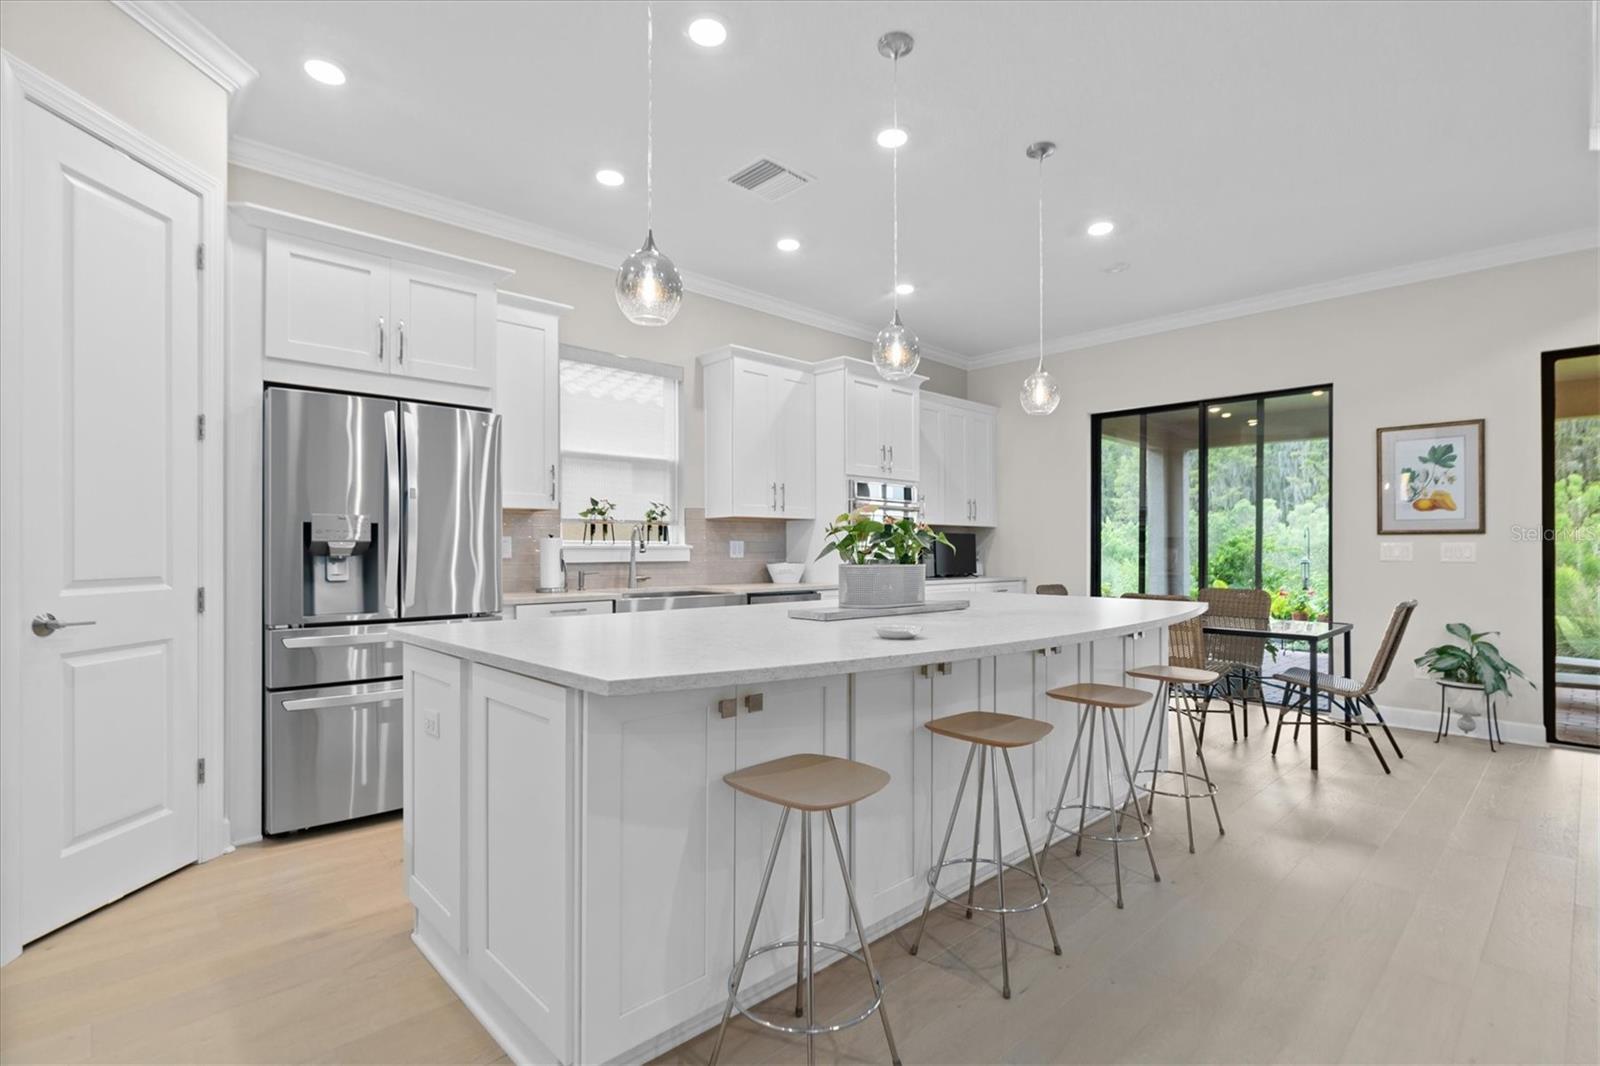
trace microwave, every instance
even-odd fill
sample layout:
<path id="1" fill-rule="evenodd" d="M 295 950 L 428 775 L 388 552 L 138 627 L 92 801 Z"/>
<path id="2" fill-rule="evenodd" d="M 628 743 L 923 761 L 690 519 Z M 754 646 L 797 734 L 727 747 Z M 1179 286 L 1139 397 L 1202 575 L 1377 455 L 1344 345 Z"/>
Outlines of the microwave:
<path id="1" fill-rule="evenodd" d="M 945 536 L 951 542 L 949 547 L 936 543 L 933 550 L 927 557 L 926 565 L 927 569 L 926 576 L 932 578 L 972 577 L 977 575 L 976 534 L 969 532 L 946 532 Z"/>

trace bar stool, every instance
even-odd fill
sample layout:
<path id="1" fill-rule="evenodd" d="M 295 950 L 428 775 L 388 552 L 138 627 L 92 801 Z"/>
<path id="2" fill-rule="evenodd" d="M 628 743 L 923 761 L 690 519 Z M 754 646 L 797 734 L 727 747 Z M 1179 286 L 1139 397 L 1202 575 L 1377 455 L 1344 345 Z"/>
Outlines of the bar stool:
<path id="1" fill-rule="evenodd" d="M 733 1010 L 766 1029 L 806 1037 L 808 1062 L 815 1062 L 814 1039 L 817 1034 L 839 1032 L 879 1013 L 893 1063 L 901 1063 L 883 1001 L 883 983 L 874 964 L 855 897 L 854 888 L 832 811 L 870 797 L 890 782 L 889 774 L 872 766 L 842 758 L 818 754 L 794 754 L 726 774 L 723 781 L 737 791 L 783 808 L 755 903 L 743 948 L 729 981 L 729 995 L 709 1062 L 717 1063 Z M 839 864 L 851 917 L 860 942 L 860 952 L 814 939 L 811 816 L 822 811 Z M 797 949 L 796 1017 L 805 1017 L 805 1025 L 781 1025 L 752 1015 L 738 999 L 739 985 L 748 961 L 756 956 L 789 947 Z M 800 865 L 801 891 L 798 938 L 785 940 L 751 949 L 790 814 L 800 811 Z M 821 947 L 853 957 L 864 964 L 874 992 L 873 1001 L 857 1016 L 835 1025 L 819 1026 L 815 1023 L 813 989 L 815 948 Z"/>
<path id="2" fill-rule="evenodd" d="M 1215 671 L 1168 664 L 1132 668 L 1126 672 L 1128 677 L 1159 682 L 1155 699 L 1155 711 L 1147 723 L 1135 765 L 1141 766 L 1153 725 L 1157 727 L 1156 757 L 1149 772 L 1150 784 L 1139 788 L 1150 797 L 1146 816 L 1153 820 L 1154 798 L 1158 794 L 1184 799 L 1189 853 L 1195 852 L 1191 806 L 1192 798 L 1210 798 L 1220 835 L 1226 835 L 1216 798 L 1217 788 L 1210 778 L 1203 754 L 1193 701 L 1205 697 L 1181 692 L 1184 687 L 1197 687 L 1206 691 L 1222 677 Z M 1196 750 L 1200 774 L 1188 772 L 1185 748 L 1186 740 L 1180 733 L 1178 745 L 1180 770 L 1159 769 L 1159 755 L 1167 750 L 1166 710 L 1187 721 Z M 1177 779 L 1182 791 L 1157 789 L 1158 775 L 1169 775 Z M 1191 700 L 1191 707 L 1173 704 L 1172 697 L 1176 691 L 1181 699 Z M 1192 791 L 1191 782 L 1203 783 L 1204 791 Z"/>
<path id="3" fill-rule="evenodd" d="M 1048 812 L 1050 827 L 1045 846 L 1048 851 L 1062 812 L 1075 810 L 1079 814 L 1077 830 L 1062 829 L 1063 834 L 1076 838 L 1075 854 L 1081 855 L 1082 840 L 1086 838 L 1112 843 L 1118 908 L 1124 907 L 1120 860 L 1120 843 L 1143 840 L 1155 882 L 1161 880 L 1149 840 L 1151 828 L 1139 803 L 1135 778 L 1127 760 L 1124 738 L 1115 714 L 1141 706 L 1149 699 L 1142 690 L 1097 683 L 1080 683 L 1046 691 L 1050 698 L 1083 706 L 1085 710 L 1080 716 L 1077 734 L 1055 807 Z M 1139 824 L 1139 832 L 1123 833 L 1124 812 L 1128 801 L 1116 805 L 1112 778 L 1111 743 L 1113 736 Z M 1101 742 L 1105 752 L 1107 804 L 1090 804 L 1090 769 L 1094 756 L 1096 711 L 1099 711 Z M 1083 767 L 1081 803 L 1065 804 L 1068 783 L 1076 765 L 1086 723 L 1088 727 L 1089 744 Z M 1085 833 L 1086 816 L 1091 811 L 1117 816 L 1110 833 Z"/>
<path id="4" fill-rule="evenodd" d="M 964 905 L 969 919 L 975 911 L 1000 915 L 1002 998 L 1011 999 L 1006 916 L 1043 908 L 1056 955 L 1063 954 L 1048 905 L 1049 895 L 1027 829 L 1026 820 L 1008 749 L 1033 745 L 1054 729 L 1049 722 L 1005 714 L 977 711 L 936 718 L 925 725 L 934 734 L 968 742 L 970 746 L 939 855 L 927 876 L 929 888 L 916 937 L 909 952 L 916 956 L 935 894 L 948 902 L 959 902 L 938 888 L 939 873 L 948 866 L 969 865 L 969 885 Z M 999 764 L 1003 759 L 1039 897 L 1036 902 L 1007 907 L 1003 877 L 1007 868 L 1024 872 L 1015 864 L 1005 862 L 1000 829 Z M 979 859 L 978 852 L 983 806 L 984 760 L 978 759 L 979 775 L 976 793 L 972 857 L 947 861 L 948 849 L 972 764 L 981 748 L 987 748 L 991 789 L 994 859 Z M 995 866 L 998 903 L 994 908 L 973 903 L 979 865 Z"/>

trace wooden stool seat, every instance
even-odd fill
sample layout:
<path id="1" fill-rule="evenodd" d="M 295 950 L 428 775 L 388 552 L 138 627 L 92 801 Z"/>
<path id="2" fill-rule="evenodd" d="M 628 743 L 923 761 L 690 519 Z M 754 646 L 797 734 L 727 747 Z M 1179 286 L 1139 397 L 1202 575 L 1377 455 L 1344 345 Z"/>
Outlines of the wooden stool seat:
<path id="1" fill-rule="evenodd" d="M 1132 668 L 1126 672 L 1129 677 L 1183 685 L 1211 685 L 1221 680 L 1221 675 L 1214 671 L 1169 664 L 1160 664 Z"/>
<path id="2" fill-rule="evenodd" d="M 1050 722 L 1001 713 L 974 711 L 934 719 L 926 723 L 926 728 L 936 734 L 990 747 L 1011 748 L 1032 745 L 1047 736 L 1053 728 Z"/>
<path id="3" fill-rule="evenodd" d="M 1084 705 L 1123 710 L 1139 707 L 1150 700 L 1150 694 L 1142 690 L 1098 683 L 1080 683 L 1049 690 L 1045 693 L 1050 698 Z"/>
<path id="4" fill-rule="evenodd" d="M 759 799 L 799 811 L 827 811 L 858 802 L 878 792 L 890 782 L 890 775 L 881 769 L 848 759 L 802 752 L 748 767 L 725 775 L 723 780 L 733 789 Z"/>

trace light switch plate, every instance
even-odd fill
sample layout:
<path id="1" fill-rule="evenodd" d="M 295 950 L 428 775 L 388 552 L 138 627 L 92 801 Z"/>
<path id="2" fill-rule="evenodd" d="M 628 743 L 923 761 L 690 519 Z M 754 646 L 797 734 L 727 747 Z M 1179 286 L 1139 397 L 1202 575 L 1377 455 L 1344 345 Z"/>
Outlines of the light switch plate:
<path id="1" fill-rule="evenodd" d="M 1380 542 L 1380 561 L 1391 562 L 1406 561 L 1413 561 L 1413 545 L 1407 542 Z"/>
<path id="2" fill-rule="evenodd" d="M 1471 542 L 1449 542 L 1439 544 L 1440 559 L 1441 563 L 1472 563 L 1476 561 L 1476 545 Z"/>
<path id="3" fill-rule="evenodd" d="M 730 540 L 728 543 L 729 557 L 735 559 L 743 558 L 745 555 L 745 542 L 742 540 Z"/>
<path id="4" fill-rule="evenodd" d="M 501 556 L 502 560 L 510 560 L 513 556 L 513 538 L 509 536 L 503 536 L 501 540 Z"/>
<path id="5" fill-rule="evenodd" d="M 423 730 L 426 736 L 435 738 L 439 738 L 441 734 L 441 728 L 440 717 L 438 713 L 433 713 L 424 715 L 423 724 Z"/>

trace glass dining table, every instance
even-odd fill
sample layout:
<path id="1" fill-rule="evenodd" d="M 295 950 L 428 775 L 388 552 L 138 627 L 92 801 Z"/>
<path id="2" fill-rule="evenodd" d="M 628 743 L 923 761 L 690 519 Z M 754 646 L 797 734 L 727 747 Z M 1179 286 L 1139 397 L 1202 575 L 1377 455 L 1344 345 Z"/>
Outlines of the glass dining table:
<path id="1" fill-rule="evenodd" d="M 1329 657 L 1329 670 L 1333 670 L 1337 661 L 1344 677 L 1351 677 L 1351 633 L 1354 626 L 1349 623 L 1230 617 L 1207 613 L 1199 619 L 1204 633 L 1226 636 L 1258 638 L 1289 646 L 1305 646 L 1309 654 L 1309 708 L 1315 708 L 1318 694 L 1319 656 L 1325 648 Z M 1310 730 L 1310 767 L 1314 771 L 1318 770 L 1318 738 L 1320 730 L 1313 724 Z M 1341 638 L 1340 656 L 1334 656 L 1334 638 Z"/>

